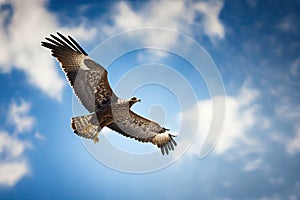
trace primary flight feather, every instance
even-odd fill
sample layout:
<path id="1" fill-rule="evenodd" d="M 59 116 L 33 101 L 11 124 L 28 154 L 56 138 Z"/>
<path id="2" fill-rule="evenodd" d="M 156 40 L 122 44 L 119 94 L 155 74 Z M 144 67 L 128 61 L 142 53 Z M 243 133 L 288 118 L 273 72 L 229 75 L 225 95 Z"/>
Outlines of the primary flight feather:
<path id="1" fill-rule="evenodd" d="M 52 54 L 59 62 L 75 94 L 83 105 L 91 114 L 71 118 L 71 127 L 78 136 L 93 139 L 96 144 L 99 141 L 98 136 L 102 128 L 106 126 L 111 129 L 127 137 L 133 138 L 141 142 L 150 142 L 160 148 L 163 155 L 168 154 L 170 150 L 174 150 L 176 143 L 168 129 L 162 127 L 157 123 L 141 116 L 130 110 L 131 106 L 135 103 L 140 101 L 140 99 L 133 97 L 127 100 L 118 98 L 112 90 L 108 82 L 107 75 L 107 71 L 93 60 L 88 55 L 74 39 L 70 36 L 66 37 L 57 32 L 57 36 L 50 34 L 50 37 L 45 38 L 47 41 L 42 42 L 42 46 L 51 49 Z"/>

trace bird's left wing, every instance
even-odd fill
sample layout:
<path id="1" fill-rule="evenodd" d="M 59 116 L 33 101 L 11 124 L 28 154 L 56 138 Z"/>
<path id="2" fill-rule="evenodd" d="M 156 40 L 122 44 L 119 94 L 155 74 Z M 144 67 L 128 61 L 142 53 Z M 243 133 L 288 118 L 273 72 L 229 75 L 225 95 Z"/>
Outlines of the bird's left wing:
<path id="1" fill-rule="evenodd" d="M 175 136 L 168 132 L 168 129 L 162 127 L 157 123 L 141 116 L 137 114 L 130 110 L 128 115 L 120 116 L 120 113 L 114 114 L 115 123 L 108 125 L 109 128 L 120 133 L 121 134 L 127 137 L 133 138 L 141 142 L 150 142 L 157 146 L 157 147 L 161 149 L 162 154 L 166 153 L 167 155 L 169 152 L 169 150 L 174 150 L 174 146 L 177 145 L 173 138 Z"/>
<path id="2" fill-rule="evenodd" d="M 107 71 L 100 65 L 93 61 L 74 39 L 70 36 L 66 37 L 57 32 L 58 36 L 50 34 L 51 37 L 46 37 L 47 42 L 42 42 L 42 46 L 51 49 L 52 55 L 54 57 L 60 62 L 61 67 L 65 73 L 68 80 L 70 84 L 73 89 L 75 94 L 81 102 L 89 112 L 95 112 L 95 106 L 104 104 L 112 100 L 112 98 L 116 98 L 116 96 L 113 92 L 108 82 L 107 77 Z"/>

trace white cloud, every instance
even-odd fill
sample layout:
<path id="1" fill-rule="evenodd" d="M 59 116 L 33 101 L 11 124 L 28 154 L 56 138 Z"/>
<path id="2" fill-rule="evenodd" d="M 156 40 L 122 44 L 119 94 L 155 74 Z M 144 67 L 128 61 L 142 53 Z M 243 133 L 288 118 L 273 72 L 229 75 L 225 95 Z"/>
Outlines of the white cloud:
<path id="1" fill-rule="evenodd" d="M 15 137 L 10 135 L 6 132 L 4 131 L 0 131 L 0 185 L 5 186 L 13 186 L 24 176 L 29 174 L 30 170 L 25 157 L 24 158 L 24 153 L 25 149 L 29 147 L 30 145 L 25 142 L 21 141 Z"/>
<path id="2" fill-rule="evenodd" d="M 275 112 L 278 117 L 284 120 L 288 120 L 292 123 L 296 120 L 300 118 L 300 105 L 296 104 L 296 106 L 293 101 L 295 100 L 289 97 L 282 97 L 277 105 L 275 105 Z"/>
<path id="3" fill-rule="evenodd" d="M 215 37 L 224 38 L 225 30 L 223 25 L 218 18 L 223 5 L 222 1 L 212 1 L 193 3 L 195 2 L 175 1 L 151 1 L 146 3 L 138 10 L 134 10 L 129 3 L 121 1 L 116 4 L 112 13 L 111 18 L 113 22 L 113 26 L 104 26 L 103 31 L 110 35 L 125 30 L 131 30 L 136 28 L 151 27 L 157 27 L 177 30 L 178 31 L 191 34 L 193 33 L 193 28 L 201 26 L 201 28 L 197 28 L 197 31 L 204 30 L 204 34 L 208 35 L 213 40 Z M 158 35 L 154 32 L 148 32 L 146 31 L 142 38 L 145 44 L 155 46 L 157 44 L 160 46 L 169 47 L 177 41 L 178 43 L 176 35 L 164 34 Z M 201 22 L 195 21 L 198 14 L 202 14 Z M 197 36 L 202 33 L 196 32 Z"/>
<path id="4" fill-rule="evenodd" d="M 271 120 L 267 119 L 266 119 L 262 121 L 262 128 L 266 130 L 270 128 L 271 126 Z"/>
<path id="5" fill-rule="evenodd" d="M 26 132 L 31 131 L 34 125 L 35 120 L 33 116 L 29 115 L 30 107 L 31 107 L 30 103 L 26 102 L 23 100 L 22 99 L 19 105 L 14 101 L 10 104 L 8 114 L 8 122 L 14 126 L 15 128 L 15 132 L 18 133 L 22 133 Z"/>
<path id="6" fill-rule="evenodd" d="M 254 160 L 252 160 L 246 163 L 245 167 L 244 168 L 245 171 L 252 171 L 257 169 L 260 168 L 263 162 L 264 161 L 260 158 Z"/>
<path id="7" fill-rule="evenodd" d="M 300 152 L 300 129 L 299 127 L 296 131 L 296 133 L 295 137 L 286 142 L 287 152 L 290 154 L 294 154 Z"/>
<path id="8" fill-rule="evenodd" d="M 186 12 L 183 16 L 183 14 L 189 6 L 183 1 L 177 1 L 173 2 L 165 1 L 150 1 L 143 6 L 140 10 L 135 11 L 125 2 L 120 2 L 115 5 L 115 9 L 112 18 L 116 29 L 125 30 L 141 27 L 157 27 L 177 29 L 177 30 L 183 27 L 182 22 L 186 22 L 191 23 L 193 19 L 195 10 L 191 10 L 191 12 Z"/>
<path id="9" fill-rule="evenodd" d="M 225 122 L 224 120 L 221 136 L 213 151 L 216 154 L 224 154 L 230 150 L 234 149 L 238 149 L 237 154 L 242 155 L 246 155 L 250 153 L 260 152 L 263 151 L 263 146 L 255 138 L 253 134 L 250 130 L 256 126 L 262 129 L 264 128 L 264 123 L 261 123 L 262 117 L 259 117 L 258 113 L 260 112 L 259 107 L 256 101 L 260 94 L 258 90 L 250 88 L 248 82 L 244 83 L 237 96 L 226 96 L 225 99 L 226 105 Z M 214 99 L 209 99 L 200 101 L 190 109 L 183 113 L 183 117 L 188 124 L 189 118 L 195 118 L 198 109 L 198 138 L 191 147 L 187 154 L 192 155 L 199 155 L 201 148 L 206 137 L 209 130 L 212 118 L 212 113 L 213 109 L 212 104 L 212 100 L 221 101 L 220 97 L 214 97 Z M 254 169 L 255 166 L 246 166 L 245 169 L 248 170 Z"/>
<path id="10" fill-rule="evenodd" d="M 290 127 L 290 129 L 285 129 L 284 131 L 280 130 L 281 129 L 275 131 L 277 132 L 272 133 L 270 138 L 274 141 L 281 144 L 285 146 L 285 149 L 288 154 L 292 155 L 300 152 L 300 128 L 299 124 L 300 114 L 300 107 L 297 101 L 295 103 L 295 99 L 294 99 L 287 96 L 279 99 L 279 102 L 274 106 L 275 116 L 278 120 L 279 121 L 277 122 L 286 127 Z"/>
<path id="11" fill-rule="evenodd" d="M 0 5 L 10 5 L 12 9 L 11 13 L 8 8 L 0 11 L 0 42 L 1 46 L 0 63 L 0 71 L 3 73 L 8 73 L 15 69 L 23 71 L 25 73 L 30 84 L 40 89 L 48 95 L 60 101 L 65 83 L 64 79 L 59 76 L 57 66 L 55 66 L 56 61 L 52 59 L 49 52 L 41 47 L 40 42 L 50 33 L 54 33 L 57 31 L 72 35 L 78 39 L 83 39 L 87 40 L 92 38 L 96 33 L 95 29 L 88 29 L 83 23 L 79 24 L 75 27 L 62 27 L 59 23 L 58 17 L 56 17 L 45 8 L 46 1 L 32 0 L 25 1 L 9 0 L 5 0 L 0 3 Z"/>
<path id="12" fill-rule="evenodd" d="M 189 16 L 188 14 L 182 15 L 179 13 L 183 13 L 186 9 L 184 1 L 176 1 L 172 2 L 168 1 L 153 1 L 146 3 L 140 10 L 136 11 L 133 10 L 128 3 L 121 1 L 116 4 L 112 15 L 112 19 L 114 23 L 114 26 L 107 26 L 103 29 L 107 34 L 111 34 L 116 33 L 121 31 L 144 27 L 153 27 L 170 28 L 174 29 L 179 30 L 183 28 L 180 22 L 181 18 L 187 19 Z M 155 32 L 145 31 L 141 37 L 145 45 L 152 46 L 163 46 L 167 48 L 173 44 L 176 40 L 176 36 L 167 33 L 158 35 Z"/>
<path id="13" fill-rule="evenodd" d="M 0 186 L 14 186 L 21 178 L 30 173 L 30 168 L 27 159 L 25 155 L 25 151 L 33 146 L 26 140 L 26 136 L 22 136 L 23 140 L 19 138 L 19 134 L 32 131 L 34 128 L 35 123 L 35 119 L 30 113 L 31 104 L 21 99 L 19 102 L 12 100 L 11 104 L 9 105 L 9 109 L 7 115 L 7 123 L 13 126 L 14 133 L 10 134 L 4 130 L 0 130 Z M 44 137 L 36 131 L 35 138 L 44 140 Z"/>
<path id="14" fill-rule="evenodd" d="M 224 38 L 225 34 L 225 30 L 224 27 L 218 18 L 222 9 L 223 5 L 223 2 L 216 0 L 212 0 L 214 1 L 204 1 L 198 2 L 195 6 L 195 8 L 203 14 L 204 18 L 203 22 L 204 26 L 204 32 L 212 39 L 216 37 L 220 38 Z"/>
<path id="15" fill-rule="evenodd" d="M 38 132 L 36 132 L 34 136 L 35 136 L 35 138 L 42 141 L 45 140 L 45 137 L 41 134 Z"/>

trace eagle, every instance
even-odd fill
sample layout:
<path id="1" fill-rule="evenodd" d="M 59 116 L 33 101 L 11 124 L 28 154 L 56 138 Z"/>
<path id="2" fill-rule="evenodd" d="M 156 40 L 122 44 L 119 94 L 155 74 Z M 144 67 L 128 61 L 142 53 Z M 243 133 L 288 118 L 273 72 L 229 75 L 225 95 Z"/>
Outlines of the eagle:
<path id="1" fill-rule="evenodd" d="M 98 136 L 103 127 L 107 127 L 119 133 L 124 136 L 132 138 L 140 142 L 150 142 L 160 148 L 162 155 L 168 154 L 177 145 L 174 139 L 175 135 L 171 134 L 168 129 L 159 125 L 158 123 L 143 117 L 132 111 L 131 108 L 134 104 L 142 101 L 135 96 L 127 100 L 119 98 L 112 90 L 109 84 L 107 75 L 108 73 L 106 69 L 89 57 L 82 47 L 70 36 L 65 36 L 57 31 L 57 35 L 50 34 L 50 37 L 45 37 L 46 41 L 42 41 L 41 45 L 51 50 L 52 56 L 56 58 L 65 74 L 73 91 L 83 106 L 88 110 L 89 114 L 82 116 L 78 116 L 71 118 L 71 127 L 76 135 L 86 138 L 92 139 L 96 144 L 99 140 Z"/>

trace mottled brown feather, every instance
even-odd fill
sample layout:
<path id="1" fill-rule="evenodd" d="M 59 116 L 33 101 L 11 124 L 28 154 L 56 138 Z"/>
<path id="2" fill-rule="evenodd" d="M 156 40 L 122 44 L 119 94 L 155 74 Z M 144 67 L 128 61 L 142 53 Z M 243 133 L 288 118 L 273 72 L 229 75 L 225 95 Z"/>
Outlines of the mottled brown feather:
<path id="1" fill-rule="evenodd" d="M 46 38 L 47 42 L 42 42 L 42 46 L 51 49 L 52 54 L 60 63 L 62 68 L 65 73 L 68 80 L 75 94 L 81 102 L 89 112 L 94 112 L 96 107 L 100 106 L 104 103 L 109 103 L 113 99 L 117 99 L 116 95 L 113 92 L 108 82 L 107 76 L 107 72 L 102 66 L 98 64 L 88 57 L 87 53 L 82 49 L 76 41 L 69 36 L 68 38 L 64 37 L 62 34 L 58 33 L 61 38 L 51 34 L 49 35 L 53 38 Z M 87 66 L 88 70 L 83 69 Z"/>

